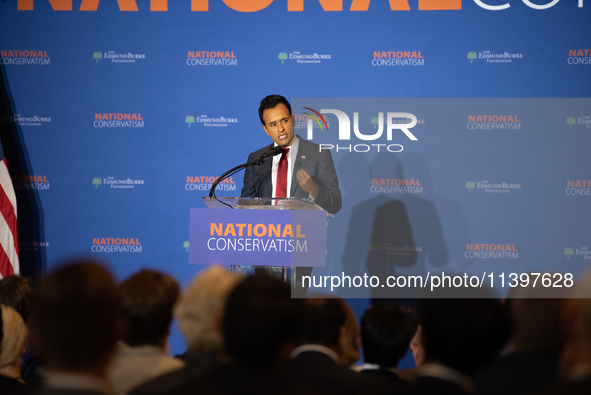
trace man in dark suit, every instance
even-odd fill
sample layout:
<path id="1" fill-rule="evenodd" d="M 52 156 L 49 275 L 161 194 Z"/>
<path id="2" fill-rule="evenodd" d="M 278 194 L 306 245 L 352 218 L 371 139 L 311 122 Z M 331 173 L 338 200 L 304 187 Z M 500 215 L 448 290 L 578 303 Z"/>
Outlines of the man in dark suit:
<path id="1" fill-rule="evenodd" d="M 272 144 L 250 154 L 247 163 L 251 163 L 276 146 L 284 147 L 283 153 L 267 159 L 261 166 L 250 166 L 245 169 L 244 182 L 240 197 L 311 198 L 318 205 L 330 213 L 335 214 L 340 210 L 342 202 L 337 176 L 330 152 L 311 142 L 306 141 L 294 133 L 290 103 L 282 95 L 269 95 L 262 100 L 259 107 L 259 118 L 266 133 L 273 140 Z M 296 284 L 301 284 L 301 277 L 311 275 L 312 268 L 299 266 L 296 270 L 295 280 Z"/>
<path id="2" fill-rule="evenodd" d="M 323 394 L 353 395 L 358 394 L 374 394 L 389 393 L 390 389 L 387 381 L 379 377 L 362 375 L 344 366 L 338 355 L 342 338 L 345 334 L 344 328 L 346 319 L 345 312 L 339 300 L 331 298 L 314 298 L 305 300 L 296 342 L 297 347 L 291 353 L 292 360 L 285 366 L 283 373 L 285 377 L 297 377 L 299 382 Z"/>
<path id="3" fill-rule="evenodd" d="M 252 162 L 275 146 L 281 146 L 290 150 L 286 154 L 288 162 L 287 189 L 286 197 L 281 195 L 277 187 L 277 178 L 279 163 L 283 154 L 268 159 L 260 166 L 251 166 L 246 169 L 244 177 L 244 185 L 241 193 L 241 197 L 282 197 L 311 198 L 324 209 L 333 214 L 337 213 L 341 207 L 341 196 L 337 176 L 329 150 L 323 150 L 316 144 L 307 141 L 296 135 L 293 130 L 293 124 L 290 104 L 284 97 L 277 95 L 269 95 L 261 101 L 259 109 L 259 116 L 266 134 L 271 137 L 274 143 L 248 155 L 248 163 Z"/>
<path id="4" fill-rule="evenodd" d="M 416 326 L 412 319 L 397 305 L 392 303 L 381 303 L 369 308 L 364 314 L 361 321 L 361 337 L 365 362 L 361 367 L 360 374 L 382 377 L 386 379 L 394 386 L 399 386 L 407 383 L 395 371 L 399 361 L 407 352 L 410 342 L 416 330 Z"/>

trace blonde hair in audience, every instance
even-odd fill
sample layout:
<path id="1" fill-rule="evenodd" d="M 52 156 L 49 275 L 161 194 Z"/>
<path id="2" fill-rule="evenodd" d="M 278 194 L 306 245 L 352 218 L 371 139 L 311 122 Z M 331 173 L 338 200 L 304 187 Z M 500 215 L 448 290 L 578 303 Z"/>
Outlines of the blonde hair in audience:
<path id="1" fill-rule="evenodd" d="M 27 334 L 27 328 L 21 316 L 13 309 L 4 305 L 0 305 L 2 317 L 3 325 L 2 324 L 3 336 L 0 348 L 0 368 L 2 368 L 15 364 L 20 358 L 24 352 L 24 347 Z"/>
<path id="2" fill-rule="evenodd" d="M 219 266 L 212 266 L 198 274 L 183 294 L 175 310 L 175 315 L 178 321 L 179 328 L 186 338 L 190 352 L 208 352 L 219 351 L 222 347 L 221 320 L 226 300 L 230 292 L 242 278 Z"/>

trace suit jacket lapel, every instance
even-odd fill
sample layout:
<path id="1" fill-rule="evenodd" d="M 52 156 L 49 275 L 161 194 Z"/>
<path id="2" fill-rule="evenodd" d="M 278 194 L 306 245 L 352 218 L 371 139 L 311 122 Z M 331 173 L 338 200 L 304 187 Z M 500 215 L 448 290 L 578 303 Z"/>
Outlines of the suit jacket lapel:
<path id="1" fill-rule="evenodd" d="M 295 160 L 293 169 L 291 186 L 290 193 L 290 197 L 295 197 L 295 193 L 297 188 L 299 187 L 299 183 L 296 175 L 298 170 L 305 168 L 305 165 L 309 157 L 309 151 L 306 146 L 305 141 L 299 137 L 298 151 L 296 157 L 291 159 Z"/>
<path id="2" fill-rule="evenodd" d="M 272 185 L 271 174 L 273 159 L 272 157 L 268 157 L 263 163 L 260 168 L 260 173 L 262 174 L 263 186 L 263 190 L 257 196 L 264 197 L 272 197 Z M 267 152 L 275 146 L 272 144 L 266 148 L 264 152 Z"/>

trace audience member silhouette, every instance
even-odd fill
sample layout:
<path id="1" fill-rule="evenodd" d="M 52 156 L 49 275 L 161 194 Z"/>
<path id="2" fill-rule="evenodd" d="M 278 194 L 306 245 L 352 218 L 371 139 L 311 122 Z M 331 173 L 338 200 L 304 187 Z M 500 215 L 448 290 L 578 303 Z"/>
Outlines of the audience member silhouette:
<path id="1" fill-rule="evenodd" d="M 393 385 L 400 385 L 406 382 L 400 378 L 395 370 L 399 360 L 406 354 L 411 339 L 416 330 L 416 326 L 412 319 L 397 305 L 392 303 L 381 303 L 371 307 L 364 313 L 361 323 L 361 334 L 365 363 L 361 368 L 360 374 L 376 376 L 385 378 Z"/>
<path id="2" fill-rule="evenodd" d="M 169 276 L 156 271 L 144 269 L 132 275 L 118 286 L 122 301 L 122 314 L 126 330 L 117 348 L 114 359 L 108 371 L 108 376 L 114 390 L 115 395 L 124 395 L 137 385 L 164 374 L 182 368 L 185 364 L 182 360 L 166 356 L 167 340 L 172 319 L 174 306 L 178 299 L 180 291 L 177 281 Z"/>

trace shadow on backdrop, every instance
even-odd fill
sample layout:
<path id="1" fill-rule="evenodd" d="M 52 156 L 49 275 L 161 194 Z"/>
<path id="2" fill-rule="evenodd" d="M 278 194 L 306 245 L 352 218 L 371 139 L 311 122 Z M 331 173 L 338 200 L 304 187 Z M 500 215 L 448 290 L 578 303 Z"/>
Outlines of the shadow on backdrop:
<path id="1" fill-rule="evenodd" d="M 6 67 L 0 61 L 0 136 L 10 174 L 14 184 L 17 201 L 17 220 L 20 256 L 20 275 L 39 280 L 44 273 L 46 266 L 45 240 L 43 211 L 38 191 L 29 187 L 35 184 L 28 182 L 34 174 L 21 128 L 15 116 L 19 114 L 10 89 Z"/>

